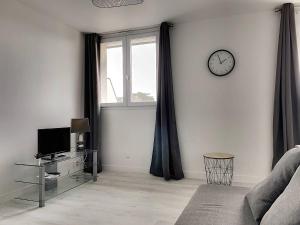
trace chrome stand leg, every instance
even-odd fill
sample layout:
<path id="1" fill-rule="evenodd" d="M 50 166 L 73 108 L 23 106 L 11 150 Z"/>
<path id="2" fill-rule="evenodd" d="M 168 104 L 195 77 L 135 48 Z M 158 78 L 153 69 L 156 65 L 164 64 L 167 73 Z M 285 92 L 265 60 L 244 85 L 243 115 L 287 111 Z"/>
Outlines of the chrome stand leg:
<path id="1" fill-rule="evenodd" d="M 97 180 L 97 150 L 94 150 L 93 153 L 93 181 L 96 182 Z"/>
<path id="2" fill-rule="evenodd" d="M 40 167 L 39 168 L 39 207 L 44 207 L 45 205 L 45 168 L 46 167 L 42 166 Z"/>

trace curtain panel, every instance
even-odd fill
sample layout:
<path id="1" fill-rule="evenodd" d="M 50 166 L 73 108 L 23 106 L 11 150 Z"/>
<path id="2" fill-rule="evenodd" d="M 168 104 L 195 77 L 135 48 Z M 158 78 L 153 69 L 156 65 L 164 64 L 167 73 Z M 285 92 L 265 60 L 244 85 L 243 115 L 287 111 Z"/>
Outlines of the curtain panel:
<path id="1" fill-rule="evenodd" d="M 97 150 L 98 154 L 97 162 L 98 164 L 97 173 L 101 172 L 102 170 L 100 144 L 100 99 L 99 97 L 100 93 L 100 47 L 101 37 L 97 34 L 85 34 L 85 64 L 84 87 L 84 116 L 89 119 L 91 132 L 86 134 L 85 143 L 86 148 L 89 149 Z M 88 168 L 92 168 L 92 157 L 88 155 Z"/>
<path id="2" fill-rule="evenodd" d="M 175 111 L 172 75 L 171 56 L 169 28 L 169 24 L 165 22 L 162 23 L 160 28 L 159 49 L 159 57 L 158 80 L 158 91 L 156 115 L 155 133 L 153 151 L 150 173 L 156 176 L 163 177 L 167 180 L 174 179 L 182 179 L 184 176 L 182 169 L 180 151 L 177 130 Z"/>
<path id="3" fill-rule="evenodd" d="M 273 124 L 273 168 L 285 152 L 292 148 L 300 142 L 299 103 L 300 96 L 299 95 L 299 74 L 298 55 L 296 31 L 294 5 L 290 3 L 282 5 L 281 12 L 281 16 L 279 40 L 278 48 L 277 65 L 275 91 Z"/>

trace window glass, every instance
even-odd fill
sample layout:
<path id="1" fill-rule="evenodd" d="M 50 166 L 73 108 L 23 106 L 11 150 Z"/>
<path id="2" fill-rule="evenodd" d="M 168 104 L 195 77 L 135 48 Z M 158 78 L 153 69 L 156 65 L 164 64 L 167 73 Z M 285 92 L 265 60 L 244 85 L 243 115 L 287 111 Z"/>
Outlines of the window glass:
<path id="1" fill-rule="evenodd" d="M 106 42 L 101 44 L 101 57 L 100 61 L 101 65 L 100 64 L 101 76 L 101 103 L 124 103 L 123 88 L 123 46 L 122 41 L 116 41 L 114 42 Z"/>
<path id="2" fill-rule="evenodd" d="M 130 40 L 131 58 L 131 102 L 152 102 L 156 101 L 156 87 L 157 67 L 157 63 L 156 36 L 152 36 L 150 37 L 134 39 Z"/>

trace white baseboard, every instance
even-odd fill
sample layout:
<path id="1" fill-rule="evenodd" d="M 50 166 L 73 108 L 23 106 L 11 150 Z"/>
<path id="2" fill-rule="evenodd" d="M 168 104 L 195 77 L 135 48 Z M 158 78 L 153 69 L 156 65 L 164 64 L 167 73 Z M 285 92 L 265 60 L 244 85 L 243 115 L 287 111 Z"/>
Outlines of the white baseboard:
<path id="1" fill-rule="evenodd" d="M 102 167 L 104 171 L 113 172 L 126 172 L 126 173 L 130 172 L 144 174 L 149 174 L 149 168 L 137 167 L 118 166 L 114 165 L 102 165 Z"/>
<path id="2" fill-rule="evenodd" d="M 258 177 L 256 177 L 239 174 L 234 174 L 233 179 L 233 185 L 240 186 L 251 187 L 261 181 L 264 178 Z M 197 179 L 206 180 L 206 173 L 204 172 L 188 171 L 184 171 L 185 177 L 188 178 L 193 179 Z"/>
<path id="3" fill-rule="evenodd" d="M 234 175 L 233 180 L 234 183 L 242 184 L 242 186 L 247 186 L 251 187 L 258 183 L 264 179 L 263 177 L 253 176 L 244 175 L 240 174 L 236 174 L 238 175 Z"/>
<path id="4" fill-rule="evenodd" d="M 103 170 L 113 172 L 124 172 L 128 173 L 128 172 L 144 174 L 149 174 L 149 168 L 137 167 L 118 166 L 114 165 L 103 165 Z M 233 179 L 233 184 L 236 185 L 241 186 L 250 187 L 256 184 L 262 180 L 263 178 L 261 177 L 251 176 L 240 174 L 234 174 Z M 185 177 L 186 178 L 193 179 L 206 180 L 206 176 L 205 172 L 192 171 L 188 170 L 189 171 L 184 171 Z"/>

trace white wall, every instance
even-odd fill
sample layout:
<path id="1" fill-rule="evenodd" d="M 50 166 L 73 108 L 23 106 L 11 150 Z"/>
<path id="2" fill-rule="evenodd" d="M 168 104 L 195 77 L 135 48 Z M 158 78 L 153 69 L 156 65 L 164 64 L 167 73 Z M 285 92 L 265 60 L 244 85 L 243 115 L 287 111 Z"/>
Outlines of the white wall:
<path id="1" fill-rule="evenodd" d="M 261 179 L 270 171 L 272 156 L 272 128 L 273 96 L 275 80 L 278 28 L 278 18 L 274 12 L 263 13 L 230 17 L 186 24 L 181 26 L 174 30 L 173 39 L 173 57 L 175 89 L 180 140 L 182 144 L 182 150 L 184 169 L 187 174 L 192 176 L 199 171 L 203 171 L 203 165 L 200 159 L 203 153 L 209 151 L 216 151 L 229 152 L 235 154 L 235 180 L 243 182 L 254 182 Z M 207 72 L 207 59 L 212 51 L 219 48 L 229 49 L 236 57 L 236 69 L 227 77 L 216 77 Z"/>
<path id="2" fill-rule="evenodd" d="M 268 12 L 189 22 L 175 25 L 172 35 L 172 53 L 174 86 L 178 128 L 184 172 L 187 177 L 204 178 L 204 168 L 202 155 L 207 152 L 221 151 L 235 154 L 235 181 L 242 182 L 257 182 L 267 175 L 270 171 L 272 156 L 272 121 L 273 101 L 279 21 L 278 15 L 272 11 Z M 155 117 L 155 109 L 147 108 L 140 109 L 103 109 L 102 143 L 104 167 L 111 170 L 120 170 L 144 172 L 148 172 L 151 160 Z M 236 68 L 228 77 L 216 77 L 209 73 L 206 64 L 210 53 L 219 48 L 229 49 L 236 56 Z"/>
<path id="3" fill-rule="evenodd" d="M 153 143 L 155 120 L 155 107 L 133 108 L 115 109 L 103 109 L 101 121 L 102 123 L 102 147 L 103 167 L 107 170 L 119 171 L 148 172 L 151 161 Z"/>
<path id="4" fill-rule="evenodd" d="M 71 117 L 79 117 L 82 113 L 82 65 L 83 47 L 82 34 L 50 18 L 36 12 L 24 5 L 14 0 L 1 0 L 0 7 L 0 156 L 0 197 L 12 195 L 18 186 L 14 184 L 14 180 L 17 175 L 13 162 L 26 159 L 31 159 L 37 151 L 37 128 L 69 126 Z"/>

